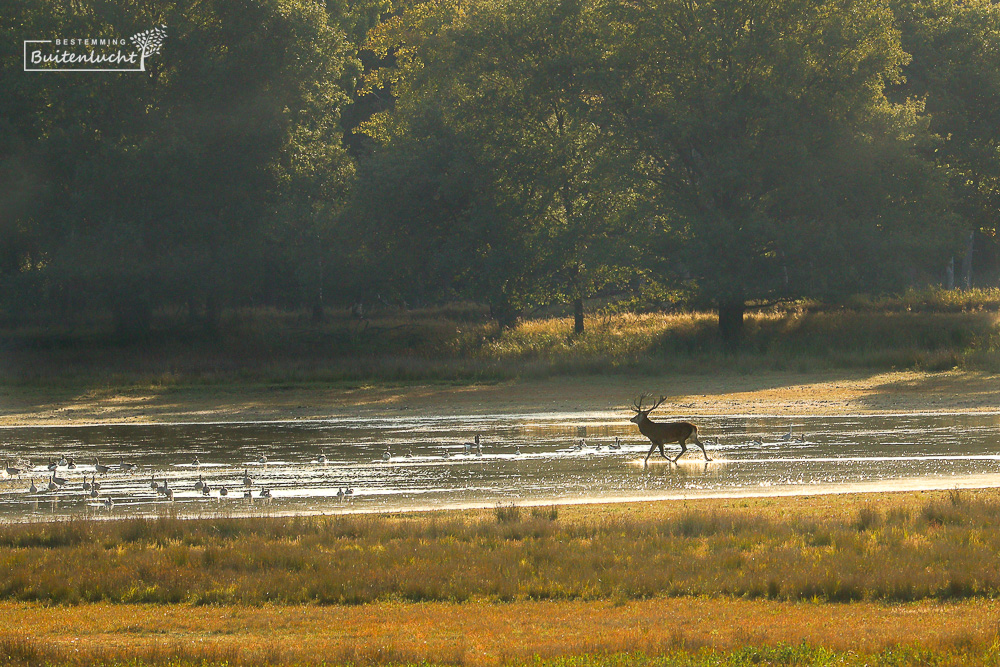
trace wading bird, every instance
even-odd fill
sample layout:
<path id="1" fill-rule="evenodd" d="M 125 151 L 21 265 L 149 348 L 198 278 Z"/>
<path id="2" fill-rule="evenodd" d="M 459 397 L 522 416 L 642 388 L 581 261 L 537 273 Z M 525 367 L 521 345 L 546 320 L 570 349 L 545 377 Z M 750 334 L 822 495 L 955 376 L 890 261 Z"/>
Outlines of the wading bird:
<path id="1" fill-rule="evenodd" d="M 651 407 L 645 410 L 641 404 L 650 395 L 641 394 L 631 408 L 637 413 L 629 420 L 638 426 L 640 432 L 649 439 L 652 444 L 650 449 L 645 458 L 644 463 L 648 463 L 649 456 L 658 448 L 662 456 L 674 463 L 687 451 L 686 441 L 690 438 L 703 452 L 706 461 L 710 461 L 704 446 L 698 438 L 698 427 L 688 422 L 653 422 L 648 418 L 649 414 L 665 401 L 667 397 L 663 396 Z M 671 459 L 665 454 L 664 444 L 675 442 L 680 445 L 681 451 L 675 458 Z"/>

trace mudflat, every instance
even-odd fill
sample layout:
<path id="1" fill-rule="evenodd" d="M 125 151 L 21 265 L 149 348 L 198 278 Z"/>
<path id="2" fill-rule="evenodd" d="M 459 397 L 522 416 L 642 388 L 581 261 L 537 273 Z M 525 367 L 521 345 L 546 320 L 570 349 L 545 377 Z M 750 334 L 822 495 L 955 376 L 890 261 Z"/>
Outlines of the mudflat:
<path id="1" fill-rule="evenodd" d="M 957 371 L 939 372 L 903 371 L 895 372 L 827 372 L 635 376 L 627 375 L 567 376 L 477 384 L 387 383 L 301 384 L 236 384 L 116 386 L 0 386 L 0 425 L 52 425 L 92 423 L 269 421 L 388 415 L 470 415 L 542 412 L 605 412 L 626 415 L 629 401 L 642 391 L 669 397 L 658 413 L 685 415 L 742 414 L 806 415 L 873 414 L 928 412 L 987 412 L 1000 410 L 1000 375 Z"/>

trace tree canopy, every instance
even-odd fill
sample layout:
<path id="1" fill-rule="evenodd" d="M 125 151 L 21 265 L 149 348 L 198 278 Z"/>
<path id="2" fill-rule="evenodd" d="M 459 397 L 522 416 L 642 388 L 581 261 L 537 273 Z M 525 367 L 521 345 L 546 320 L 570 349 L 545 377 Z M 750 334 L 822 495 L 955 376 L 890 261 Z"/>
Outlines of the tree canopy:
<path id="1" fill-rule="evenodd" d="M 145 332 L 157 308 L 183 309 L 189 321 L 214 326 L 221 308 L 246 304 L 308 309 L 318 320 L 326 307 L 376 299 L 412 306 L 461 299 L 485 303 L 503 327 L 540 305 L 566 304 L 583 330 L 584 303 L 668 287 L 688 302 L 719 309 L 722 336 L 737 342 L 746 308 L 803 296 L 831 300 L 856 291 L 881 292 L 938 280 L 947 260 L 966 251 L 968 231 L 994 234 L 998 182 L 1000 13 L 988 0 L 665 0 L 637 4 L 618 0 L 370 0 L 358 3 L 270 0 L 18 2 L 1 12 L 0 185 L 0 308 L 11 322 L 28 312 L 66 319 L 108 312 L 121 332 Z M 23 39 L 137 33 L 166 25 L 160 53 L 145 59 L 147 72 L 92 75 L 20 71 Z"/>

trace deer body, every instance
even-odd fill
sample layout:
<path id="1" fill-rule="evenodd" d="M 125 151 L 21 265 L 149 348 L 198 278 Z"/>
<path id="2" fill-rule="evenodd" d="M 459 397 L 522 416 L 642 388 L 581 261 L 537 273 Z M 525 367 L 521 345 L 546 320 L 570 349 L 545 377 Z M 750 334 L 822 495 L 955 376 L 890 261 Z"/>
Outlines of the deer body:
<path id="1" fill-rule="evenodd" d="M 648 462 L 649 458 L 658 447 L 662 456 L 674 463 L 687 451 L 687 442 L 690 438 L 702 451 L 706 461 L 710 461 L 704 446 L 698 437 L 698 430 L 697 426 L 688 422 L 654 422 L 648 418 L 649 414 L 665 400 L 664 396 L 649 409 L 642 409 L 643 394 L 638 399 L 633 407 L 637 414 L 630 420 L 638 426 L 640 433 L 649 439 L 652 444 L 650 449 L 645 458 L 644 463 Z M 664 445 L 669 443 L 676 443 L 680 445 L 681 451 L 675 458 L 671 459 L 665 454 Z"/>

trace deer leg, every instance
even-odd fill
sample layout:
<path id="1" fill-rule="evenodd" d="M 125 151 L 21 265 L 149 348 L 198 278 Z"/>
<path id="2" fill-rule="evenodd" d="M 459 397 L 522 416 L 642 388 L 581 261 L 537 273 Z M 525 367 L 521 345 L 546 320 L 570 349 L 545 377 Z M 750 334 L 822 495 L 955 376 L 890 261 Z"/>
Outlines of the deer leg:
<path id="1" fill-rule="evenodd" d="M 648 463 L 648 459 L 653 453 L 657 446 L 657 443 L 653 442 L 652 443 L 651 447 L 645 458 L 644 463 Z M 661 452 L 662 450 L 662 445 L 661 447 Z"/>
<path id="2" fill-rule="evenodd" d="M 669 460 L 669 458 L 665 453 L 664 447 L 664 443 L 660 442 L 658 445 L 659 449 L 660 452 L 662 457 Z"/>
<path id="3" fill-rule="evenodd" d="M 681 438 L 678 442 L 681 448 L 680 453 L 671 461 L 676 463 L 682 455 L 686 452 L 687 448 L 686 442 L 686 438 Z"/>
<path id="4" fill-rule="evenodd" d="M 704 455 L 706 462 L 712 460 L 707 454 L 704 446 L 696 436 L 694 440 L 695 444 L 697 444 L 701 449 Z"/>

